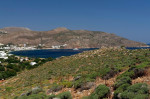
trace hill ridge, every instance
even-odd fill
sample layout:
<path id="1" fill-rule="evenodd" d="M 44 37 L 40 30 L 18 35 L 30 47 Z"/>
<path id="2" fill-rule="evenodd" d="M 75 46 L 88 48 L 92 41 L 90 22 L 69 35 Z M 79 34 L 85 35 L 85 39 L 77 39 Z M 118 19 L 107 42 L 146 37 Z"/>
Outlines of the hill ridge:
<path id="1" fill-rule="evenodd" d="M 6 35 L 1 34 L 0 39 L 0 43 L 9 44 L 7 43 L 20 44 L 25 44 L 32 45 L 36 46 L 42 43 L 43 47 L 46 48 L 50 48 L 53 46 L 57 46 L 65 44 L 67 44 L 67 46 L 60 48 L 66 48 L 64 49 L 71 48 L 99 48 L 103 46 L 108 47 L 119 47 L 123 46 L 130 47 L 140 47 L 147 46 L 147 45 L 143 43 L 130 40 L 126 39 L 127 38 L 120 37 L 114 34 L 100 31 L 96 31 L 80 30 L 70 30 L 66 28 L 62 27 L 47 31 L 34 31 L 24 28 L 5 28 L 4 30 L 9 33 Z"/>

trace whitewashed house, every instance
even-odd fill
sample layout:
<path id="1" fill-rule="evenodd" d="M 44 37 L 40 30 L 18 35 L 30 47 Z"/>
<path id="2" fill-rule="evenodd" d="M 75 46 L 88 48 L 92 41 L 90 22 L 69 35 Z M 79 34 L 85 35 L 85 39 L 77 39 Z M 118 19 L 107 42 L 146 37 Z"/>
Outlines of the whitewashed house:
<path id="1" fill-rule="evenodd" d="M 5 44 L 0 43 L 0 46 L 3 46 Z"/>
<path id="2" fill-rule="evenodd" d="M 35 65 L 38 63 L 34 62 L 30 62 L 30 65 L 34 66 Z"/>
<path id="3" fill-rule="evenodd" d="M 4 57 L 8 55 L 3 51 L 0 51 L 0 57 Z"/>
<path id="4" fill-rule="evenodd" d="M 0 51 L 0 58 L 7 59 L 8 59 L 7 55 L 4 51 Z"/>

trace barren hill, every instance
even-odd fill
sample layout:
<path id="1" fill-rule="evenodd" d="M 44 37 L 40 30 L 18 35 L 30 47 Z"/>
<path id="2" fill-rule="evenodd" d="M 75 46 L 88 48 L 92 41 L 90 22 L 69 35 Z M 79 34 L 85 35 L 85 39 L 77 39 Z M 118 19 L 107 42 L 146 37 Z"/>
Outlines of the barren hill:
<path id="1" fill-rule="evenodd" d="M 27 28 L 12 27 L 8 27 L 6 28 L 0 29 L 0 31 L 4 31 L 8 33 L 2 34 L 0 34 L 0 43 L 4 43 L 5 44 L 9 43 L 18 44 L 24 44 L 35 45 L 42 44 L 46 47 L 49 48 L 54 45 L 54 46 L 66 44 L 68 45 L 64 48 L 98 48 L 104 46 L 123 46 L 132 47 L 143 46 L 147 46 L 146 44 L 129 40 L 125 38 L 117 36 L 117 35 L 104 32 L 100 31 L 96 31 L 78 30 L 70 30 L 66 28 L 58 28 L 48 31 L 33 31 Z"/>

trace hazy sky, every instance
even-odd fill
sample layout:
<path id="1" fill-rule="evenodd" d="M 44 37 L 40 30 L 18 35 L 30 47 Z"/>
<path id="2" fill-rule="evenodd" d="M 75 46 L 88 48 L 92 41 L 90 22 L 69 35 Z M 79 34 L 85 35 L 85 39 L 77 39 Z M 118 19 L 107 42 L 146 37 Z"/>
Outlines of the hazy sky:
<path id="1" fill-rule="evenodd" d="M 84 29 L 89 30 L 102 31 L 112 33 L 114 33 L 120 36 L 133 40 L 148 43 L 150 43 L 150 0 L 0 0 L 0 28 L 13 26 L 20 27 L 27 27 L 33 30 L 50 30 L 59 27 L 65 27 L 69 29 L 75 30 Z"/>

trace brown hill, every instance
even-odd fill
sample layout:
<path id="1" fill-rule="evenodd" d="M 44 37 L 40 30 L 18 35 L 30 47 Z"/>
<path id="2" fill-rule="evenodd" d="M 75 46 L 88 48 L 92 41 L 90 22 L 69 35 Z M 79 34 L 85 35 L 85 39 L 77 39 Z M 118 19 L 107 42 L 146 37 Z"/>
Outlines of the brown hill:
<path id="1" fill-rule="evenodd" d="M 129 40 L 118 36 L 117 35 L 99 31 L 95 31 L 79 30 L 70 30 L 66 28 L 58 28 L 48 31 L 33 31 L 27 28 L 10 27 L 6 27 L 8 28 L 4 28 L 0 30 L 8 32 L 4 34 L 0 34 L 0 43 L 4 43 L 5 44 L 9 43 L 18 44 L 23 44 L 36 45 L 41 44 L 45 45 L 45 47 L 49 48 L 54 45 L 61 45 L 66 44 L 68 45 L 64 48 L 98 48 L 104 46 L 121 46 L 132 47 L 143 46 L 147 46 L 146 44 L 134 41 Z"/>

